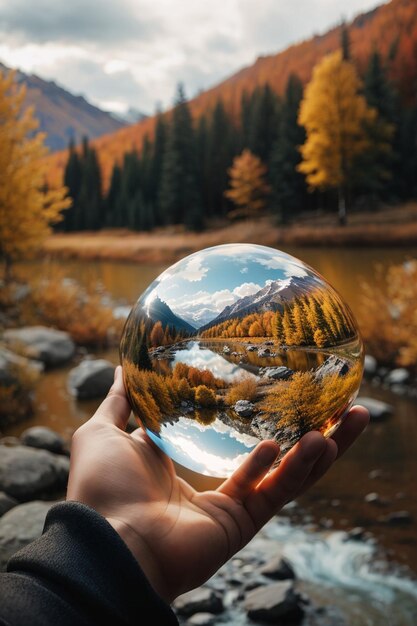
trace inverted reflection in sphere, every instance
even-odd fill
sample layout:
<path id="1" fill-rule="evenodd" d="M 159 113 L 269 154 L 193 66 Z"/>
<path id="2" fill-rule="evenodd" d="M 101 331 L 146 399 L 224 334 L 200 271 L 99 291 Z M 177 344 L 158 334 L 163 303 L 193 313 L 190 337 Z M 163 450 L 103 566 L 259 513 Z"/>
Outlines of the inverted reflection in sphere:
<path id="1" fill-rule="evenodd" d="M 350 310 L 338 294 L 318 273 L 298 259 L 275 249 L 251 244 L 229 244 L 208 248 L 188 256 L 163 272 L 138 299 L 126 322 L 120 345 L 120 354 L 128 396 L 134 413 L 152 440 L 176 462 L 198 473 L 216 477 L 228 477 L 260 440 L 273 438 L 281 445 L 281 456 L 309 430 L 319 430 L 327 437 L 335 431 L 357 395 L 363 372 L 363 347 L 356 323 Z"/>

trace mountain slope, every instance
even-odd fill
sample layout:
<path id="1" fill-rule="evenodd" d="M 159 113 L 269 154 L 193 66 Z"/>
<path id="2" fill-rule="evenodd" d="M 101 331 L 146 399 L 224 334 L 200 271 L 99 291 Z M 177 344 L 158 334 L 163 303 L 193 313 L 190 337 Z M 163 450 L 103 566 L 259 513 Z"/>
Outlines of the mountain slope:
<path id="1" fill-rule="evenodd" d="M 178 331 L 185 331 L 188 333 L 195 333 L 195 328 L 175 314 L 167 304 L 158 297 L 155 297 L 152 301 L 147 312 L 150 318 L 155 322 L 160 321 L 165 329 L 166 326 L 173 327 Z"/>
<path id="2" fill-rule="evenodd" d="M 296 296 L 305 295 L 316 289 L 321 285 L 320 281 L 312 275 L 302 277 L 293 277 L 283 280 L 276 280 L 267 284 L 261 289 L 255 293 L 241 298 L 231 305 L 226 306 L 217 317 L 204 326 L 198 329 L 201 332 L 211 327 L 230 319 L 242 318 L 255 312 L 276 311 L 283 311 L 284 304 L 293 300 Z"/>
<path id="3" fill-rule="evenodd" d="M 17 83 L 26 85 L 27 91 L 27 104 L 35 107 L 35 114 L 40 123 L 39 130 L 47 133 L 46 145 L 53 151 L 66 149 L 71 138 L 78 142 L 85 136 L 94 139 L 104 134 L 113 132 L 123 128 L 126 124 L 120 120 L 116 120 L 109 114 L 90 104 L 81 96 L 76 96 L 62 88 L 52 81 L 48 82 L 34 75 L 29 75 L 17 70 L 16 77 Z M 0 63 L 0 70 L 7 72 L 10 70 Z"/>
<path id="4" fill-rule="evenodd" d="M 379 50 L 384 61 L 389 60 L 391 78 L 396 81 L 405 101 L 415 103 L 416 97 L 414 89 L 417 79 L 417 4 L 416 0 L 393 0 L 369 12 L 358 15 L 349 25 L 351 52 L 361 72 L 363 72 L 370 54 L 375 48 Z M 314 66 L 324 55 L 340 47 L 340 25 L 321 35 L 317 35 L 310 39 L 292 46 L 275 55 L 261 57 L 252 65 L 243 69 L 218 85 L 190 101 L 190 107 L 193 117 L 197 118 L 211 109 L 218 98 L 222 98 L 227 108 L 237 118 L 240 108 L 241 97 L 244 91 L 251 92 L 258 86 L 268 82 L 277 93 L 282 94 L 291 73 L 296 73 L 304 83 L 309 81 Z M 135 147 L 140 149 L 145 135 L 152 137 L 155 126 L 155 118 L 151 117 L 137 124 L 124 128 L 117 132 L 97 139 L 94 143 L 98 150 L 105 181 L 109 180 L 112 167 L 116 160 L 120 161 L 125 152 Z M 66 153 L 60 153 L 50 161 L 51 183 L 59 183 L 62 179 L 62 173 L 67 157 Z"/>

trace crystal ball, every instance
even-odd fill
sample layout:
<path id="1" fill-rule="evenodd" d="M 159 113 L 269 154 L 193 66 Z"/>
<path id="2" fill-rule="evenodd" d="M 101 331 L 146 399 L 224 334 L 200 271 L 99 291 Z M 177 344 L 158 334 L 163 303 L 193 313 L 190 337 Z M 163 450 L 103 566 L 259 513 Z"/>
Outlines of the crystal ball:
<path id="1" fill-rule="evenodd" d="M 187 256 L 164 271 L 140 296 L 126 320 L 120 343 L 120 357 L 127 394 L 134 414 L 151 439 L 176 463 L 199 474 L 221 478 L 228 477 L 243 461 L 260 440 L 275 439 L 281 450 L 276 462 L 308 431 L 317 430 L 330 437 L 341 423 L 357 395 L 363 374 L 363 345 L 358 327 L 351 310 L 334 288 L 316 271 L 302 261 L 279 250 L 259 245 L 238 243 L 210 247 Z"/>

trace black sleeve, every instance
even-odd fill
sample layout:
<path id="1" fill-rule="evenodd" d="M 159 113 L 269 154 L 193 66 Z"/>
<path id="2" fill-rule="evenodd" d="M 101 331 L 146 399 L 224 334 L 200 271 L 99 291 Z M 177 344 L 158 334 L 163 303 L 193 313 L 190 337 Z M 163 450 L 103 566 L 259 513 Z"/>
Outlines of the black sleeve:
<path id="1" fill-rule="evenodd" d="M 128 625 L 141 626 L 154 624 L 160 626 L 178 626 L 178 622 L 170 607 L 156 594 L 129 549 L 109 523 L 93 509 L 80 503 L 71 501 L 53 505 L 47 515 L 42 536 L 18 552 L 9 560 L 6 573 L 0 574 L 0 624 L 4 626 L 75 626 Z"/>

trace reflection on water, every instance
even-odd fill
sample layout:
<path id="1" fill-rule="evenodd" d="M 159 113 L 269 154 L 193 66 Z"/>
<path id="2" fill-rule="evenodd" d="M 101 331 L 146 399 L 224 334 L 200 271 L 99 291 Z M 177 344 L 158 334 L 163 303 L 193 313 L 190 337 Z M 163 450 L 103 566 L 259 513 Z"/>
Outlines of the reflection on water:
<path id="1" fill-rule="evenodd" d="M 209 370 L 217 378 L 222 379 L 229 383 L 235 382 L 241 380 L 246 377 L 252 378 L 256 381 L 256 376 L 246 371 L 238 365 L 228 361 L 224 356 L 206 347 L 204 343 L 196 341 L 191 341 L 186 344 L 186 348 L 177 350 L 173 360 L 173 366 L 177 363 L 182 363 L 203 370 Z"/>

